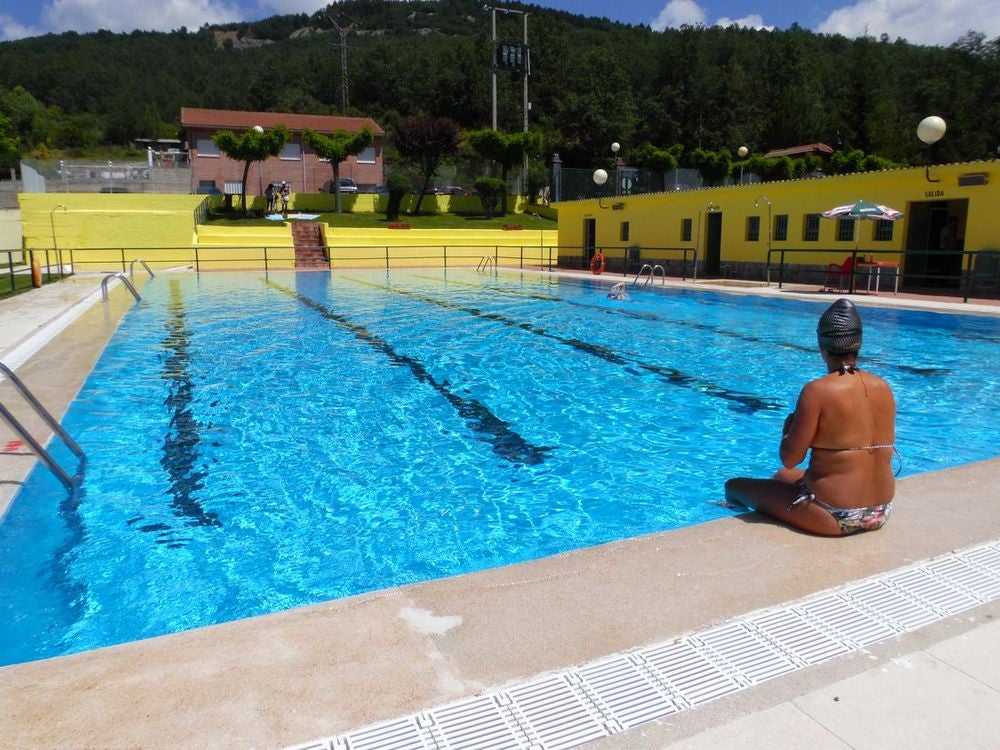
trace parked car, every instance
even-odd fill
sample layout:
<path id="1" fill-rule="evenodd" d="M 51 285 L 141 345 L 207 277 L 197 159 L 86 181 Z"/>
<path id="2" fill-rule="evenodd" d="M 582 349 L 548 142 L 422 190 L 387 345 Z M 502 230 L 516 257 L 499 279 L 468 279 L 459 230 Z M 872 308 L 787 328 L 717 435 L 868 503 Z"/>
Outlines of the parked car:
<path id="1" fill-rule="evenodd" d="M 359 191 L 357 183 L 351 178 L 345 178 L 343 177 L 339 179 L 339 191 L 341 194 L 348 193 L 358 193 Z M 325 182 L 321 188 L 323 192 L 334 193 L 333 183 L 332 179 Z"/>
<path id="2" fill-rule="evenodd" d="M 198 185 L 195 190 L 195 194 L 214 195 L 221 195 L 222 191 L 218 187 L 213 184 L 207 185 Z"/>
<path id="3" fill-rule="evenodd" d="M 440 194 L 453 195 L 461 195 L 465 196 L 472 195 L 472 191 L 470 189 L 459 186 L 447 185 L 442 188 Z"/>

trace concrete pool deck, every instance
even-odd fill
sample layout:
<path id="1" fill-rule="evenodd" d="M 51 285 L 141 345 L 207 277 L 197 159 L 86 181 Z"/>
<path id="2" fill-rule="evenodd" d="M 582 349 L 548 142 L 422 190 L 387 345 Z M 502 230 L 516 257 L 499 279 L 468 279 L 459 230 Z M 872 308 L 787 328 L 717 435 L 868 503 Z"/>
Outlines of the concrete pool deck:
<path id="1" fill-rule="evenodd" d="M 458 577 L 397 588 L 139 642 L 0 669 L 0 716 L 4 744 L 13 747 L 282 747 L 333 736 L 648 645 L 666 642 L 717 623 L 1000 538 L 1000 458 L 948 470 L 909 477 L 899 483 L 893 519 L 880 533 L 830 540 L 800 534 L 751 514 Z M 773 747 L 864 748 L 996 747 L 1000 740 L 1000 604 L 995 600 L 935 623 L 596 742 L 595 747 L 740 748 L 761 740 Z M 59 332 L 63 313 L 98 290 L 100 277 L 73 277 L 72 286 L 53 285 L 0 303 L 0 361 L 10 364 L 58 417 L 72 398 L 130 300 L 124 289 L 114 289 L 109 307 L 90 305 Z M 996 303 L 968 305 L 882 296 L 873 302 L 961 312 L 1000 314 Z M 0 455 L 0 478 L 16 484 L 14 464 L 30 466 L 30 457 Z"/>

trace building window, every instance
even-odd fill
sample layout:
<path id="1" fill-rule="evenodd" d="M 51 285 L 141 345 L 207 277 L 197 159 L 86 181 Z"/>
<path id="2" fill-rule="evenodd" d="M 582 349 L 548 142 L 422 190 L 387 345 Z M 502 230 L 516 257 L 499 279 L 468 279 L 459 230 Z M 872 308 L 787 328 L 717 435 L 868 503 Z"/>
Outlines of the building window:
<path id="1" fill-rule="evenodd" d="M 760 216 L 747 216 L 746 233 L 746 240 L 752 242 L 760 241 Z"/>
<path id="2" fill-rule="evenodd" d="M 629 241 L 630 226 L 628 220 L 620 223 L 620 241 L 625 242 Z"/>
<path id="3" fill-rule="evenodd" d="M 286 143 L 282 148 L 279 158 L 282 160 L 292 160 L 296 161 L 301 160 L 301 145 L 297 143 Z"/>
<path id="4" fill-rule="evenodd" d="M 376 152 L 374 146 L 369 146 L 357 155 L 356 159 L 358 163 L 372 164 L 376 163 Z"/>
<path id="5" fill-rule="evenodd" d="M 774 240 L 779 241 L 787 241 L 788 235 L 788 215 L 784 214 L 775 215 L 774 222 Z"/>
<path id="6" fill-rule="evenodd" d="M 206 157 L 219 158 L 221 154 L 219 147 L 212 139 L 197 139 L 197 151 L 199 157 Z"/>
<path id="7" fill-rule="evenodd" d="M 811 214 L 806 214 L 803 229 L 803 241 L 807 241 L 814 242 L 819 240 L 821 215 L 816 212 Z"/>
<path id="8" fill-rule="evenodd" d="M 876 220 L 874 232 L 874 241 L 891 241 L 893 238 L 893 230 L 894 222 L 889 220 L 881 219 Z"/>
<path id="9" fill-rule="evenodd" d="M 837 241 L 854 241 L 855 227 L 857 220 L 851 219 L 839 219 L 837 227 Z"/>
<path id="10" fill-rule="evenodd" d="M 693 220 L 689 218 L 682 219 L 682 227 L 681 240 L 686 242 L 690 242 L 692 238 L 692 222 Z"/>

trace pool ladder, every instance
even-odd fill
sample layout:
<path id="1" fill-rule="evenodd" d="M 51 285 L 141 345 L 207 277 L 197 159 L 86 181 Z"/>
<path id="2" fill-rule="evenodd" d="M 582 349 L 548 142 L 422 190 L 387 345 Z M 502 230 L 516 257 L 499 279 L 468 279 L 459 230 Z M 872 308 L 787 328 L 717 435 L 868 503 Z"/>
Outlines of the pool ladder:
<path id="1" fill-rule="evenodd" d="M 491 270 L 496 271 L 495 264 L 493 256 L 486 255 L 482 257 L 477 266 L 477 272 L 487 272 Z"/>
<path id="2" fill-rule="evenodd" d="M 658 269 L 662 277 L 661 284 L 665 286 L 666 280 L 666 276 L 665 269 L 659 264 L 652 266 L 649 264 L 644 264 L 640 269 L 632 283 L 633 287 L 639 283 L 640 278 L 643 278 L 647 270 L 649 271 L 648 277 L 645 277 L 644 285 L 652 285 Z"/>
<path id="3" fill-rule="evenodd" d="M 30 448 L 35 455 L 49 468 L 70 493 L 75 493 L 79 488 L 87 462 L 84 452 L 11 369 L 0 362 L 0 371 L 16 388 L 24 399 L 43 420 L 54 433 L 58 435 L 79 460 L 76 474 L 72 476 L 53 458 L 51 454 L 9 410 L 0 402 L 0 415 Z"/>
<path id="4" fill-rule="evenodd" d="M 155 278 L 155 275 L 146 262 L 141 259 L 135 259 L 130 262 L 128 277 L 122 272 L 110 272 L 106 274 L 101 283 L 102 301 L 107 303 L 109 299 L 108 288 L 108 284 L 112 278 L 116 278 L 120 280 L 137 301 L 141 301 L 141 298 L 130 279 L 134 279 L 134 270 L 136 262 L 141 264 L 148 274 L 150 278 Z"/>

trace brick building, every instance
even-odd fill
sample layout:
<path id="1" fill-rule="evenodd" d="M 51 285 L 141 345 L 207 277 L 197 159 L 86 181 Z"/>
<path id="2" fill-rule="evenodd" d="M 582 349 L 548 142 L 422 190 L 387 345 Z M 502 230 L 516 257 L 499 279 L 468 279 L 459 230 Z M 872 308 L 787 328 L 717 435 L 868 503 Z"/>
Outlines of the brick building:
<path id="1" fill-rule="evenodd" d="M 307 128 L 326 135 L 338 130 L 357 132 L 367 125 L 376 134 L 373 145 L 356 156 L 351 156 L 340 165 L 340 177 L 352 177 L 362 190 L 383 184 L 383 166 L 382 155 L 385 131 L 370 118 L 267 112 L 234 111 L 183 107 L 181 111 L 181 125 L 188 143 L 192 193 L 200 187 L 202 191 L 213 186 L 224 192 L 234 192 L 232 185 L 242 180 L 244 163 L 230 160 L 211 139 L 217 131 L 230 130 L 238 134 L 259 125 L 266 129 L 283 124 L 292 135 L 280 155 L 252 165 L 248 177 L 247 190 L 248 194 L 262 194 L 269 182 L 288 181 L 294 192 L 320 192 L 323 186 L 333 176 L 332 165 L 310 151 L 302 140 L 302 131 Z"/>

